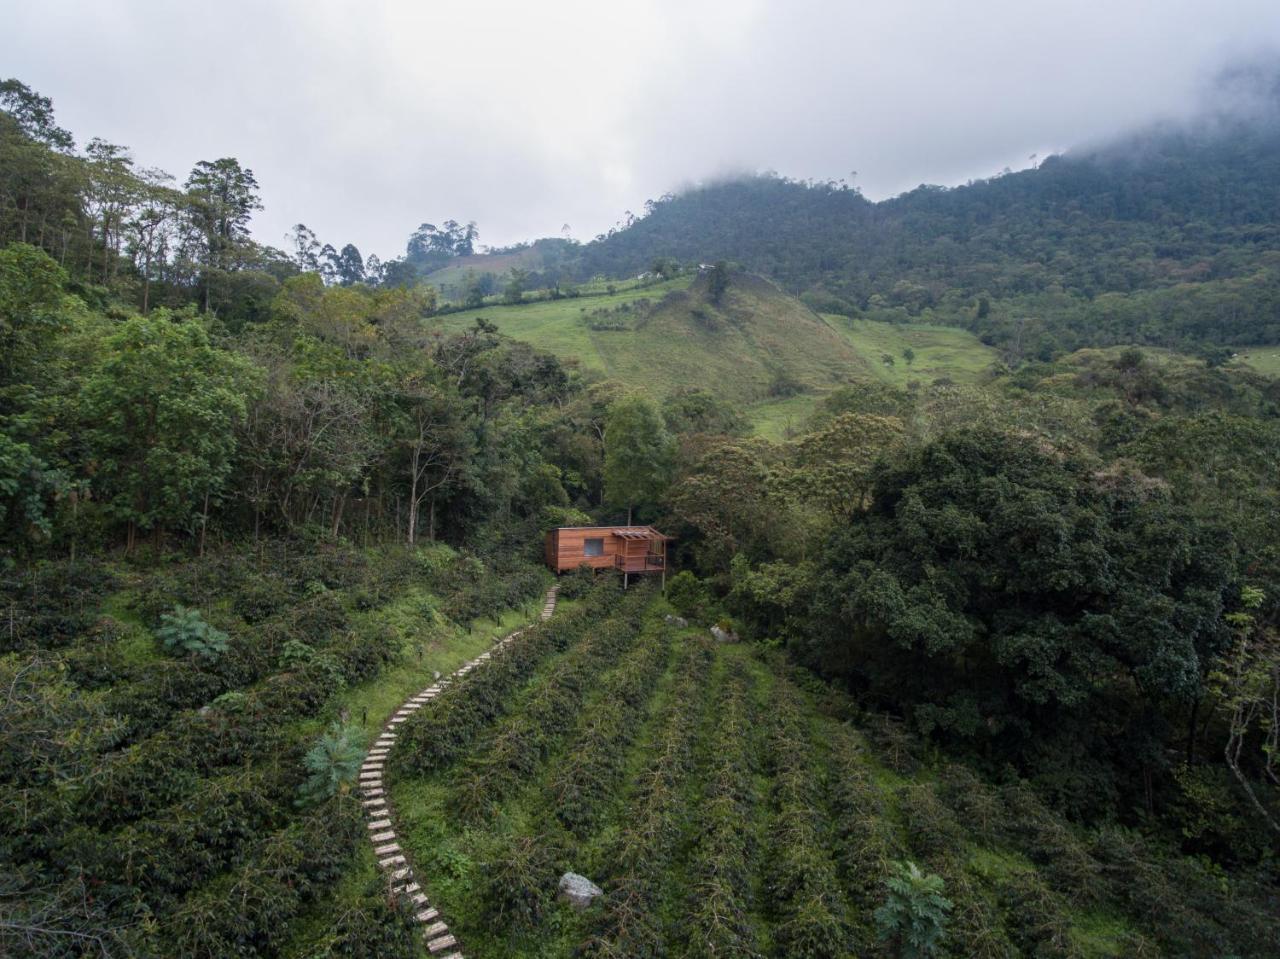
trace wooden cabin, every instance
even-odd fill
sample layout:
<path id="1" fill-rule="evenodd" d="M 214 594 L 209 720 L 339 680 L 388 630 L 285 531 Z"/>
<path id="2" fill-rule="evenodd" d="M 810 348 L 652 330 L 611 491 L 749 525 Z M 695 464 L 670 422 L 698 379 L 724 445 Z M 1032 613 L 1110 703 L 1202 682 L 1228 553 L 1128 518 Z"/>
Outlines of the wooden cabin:
<path id="1" fill-rule="evenodd" d="M 667 564 L 667 543 L 671 538 L 648 526 L 613 526 L 609 527 L 568 527 L 554 529 L 547 534 L 545 548 L 546 564 L 556 573 L 573 570 L 584 564 L 597 569 L 612 568 L 624 573 L 665 573 Z"/>

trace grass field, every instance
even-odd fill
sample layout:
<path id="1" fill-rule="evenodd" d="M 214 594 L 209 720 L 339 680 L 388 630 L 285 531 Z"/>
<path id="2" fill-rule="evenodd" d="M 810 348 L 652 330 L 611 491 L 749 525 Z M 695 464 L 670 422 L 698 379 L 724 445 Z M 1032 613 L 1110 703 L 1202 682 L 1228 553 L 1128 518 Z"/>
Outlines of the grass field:
<path id="1" fill-rule="evenodd" d="M 902 388 L 914 380 L 926 384 L 945 378 L 957 383 L 974 382 L 996 359 L 996 351 L 984 345 L 968 331 L 950 327 L 920 324 L 892 324 L 828 314 L 824 317 L 861 354 L 876 377 L 887 384 Z M 908 347 L 915 353 L 909 363 L 903 353 Z"/>
<path id="2" fill-rule="evenodd" d="M 1236 362 L 1240 363 L 1258 373 L 1272 377 L 1280 377 L 1280 347 L 1270 345 L 1268 346 L 1247 347 L 1239 348 Z"/>

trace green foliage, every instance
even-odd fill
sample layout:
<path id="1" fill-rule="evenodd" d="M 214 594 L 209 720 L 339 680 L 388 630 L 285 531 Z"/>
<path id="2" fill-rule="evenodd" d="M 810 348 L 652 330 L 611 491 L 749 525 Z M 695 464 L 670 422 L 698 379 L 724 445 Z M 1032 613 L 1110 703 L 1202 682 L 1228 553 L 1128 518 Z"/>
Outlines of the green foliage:
<path id="1" fill-rule="evenodd" d="M 610 407 L 605 427 L 604 485 L 606 500 L 627 509 L 629 522 L 633 507 L 655 503 L 662 495 L 671 479 L 673 470 L 673 444 L 655 404 L 643 395 L 633 394 L 615 401 Z"/>
<path id="2" fill-rule="evenodd" d="M 193 318 L 181 319 L 159 312 L 149 317 L 131 317 L 106 341 L 100 363 L 85 383 L 84 402 L 92 445 L 100 462 L 100 480 L 113 515 L 142 530 L 162 527 L 190 528 L 222 494 L 232 468 L 235 445 L 234 428 L 246 413 L 245 393 L 254 381 L 244 360 L 212 345 L 206 332 Z"/>
<path id="3" fill-rule="evenodd" d="M 224 654 L 228 648 L 229 636 L 206 622 L 198 610 L 176 605 L 171 612 L 163 615 L 154 633 L 167 650 L 180 654 L 212 659 Z"/>
<path id="4" fill-rule="evenodd" d="M 687 618 L 698 618 L 710 600 L 710 595 L 706 585 L 702 582 L 689 570 L 682 570 L 668 581 L 666 594 L 667 600 L 678 613 Z"/>
<path id="5" fill-rule="evenodd" d="M 887 463 L 875 476 L 869 509 L 837 528 L 825 552 L 812 594 L 813 628 L 805 644 L 810 661 L 861 682 L 910 711 L 917 728 L 956 740 L 984 741 L 1053 783 L 1060 802 L 1097 813 L 1115 767 L 1104 760 L 1117 745 L 1102 715 L 1136 714 L 1168 701 L 1189 702 L 1203 693 L 1206 670 L 1227 639 L 1220 619 L 1230 578 L 1230 544 L 1217 529 L 1199 524 L 1171 502 L 1161 487 L 1136 476 L 1099 474 L 1078 456 L 1021 438 L 984 430 L 952 433 Z"/>
<path id="6" fill-rule="evenodd" d="M 885 903 L 874 913 L 880 937 L 888 943 L 900 959 L 923 959 L 937 954 L 943 938 L 952 904 L 944 895 L 944 882 L 940 876 L 923 874 L 915 863 L 907 861 L 894 864 L 893 872 L 885 884 Z"/>
<path id="7" fill-rule="evenodd" d="M 309 775 L 301 790 L 301 802 L 313 803 L 336 796 L 346 795 L 354 785 L 363 757 L 365 745 L 363 732 L 356 727 L 334 722 L 304 756 L 303 765 Z"/>

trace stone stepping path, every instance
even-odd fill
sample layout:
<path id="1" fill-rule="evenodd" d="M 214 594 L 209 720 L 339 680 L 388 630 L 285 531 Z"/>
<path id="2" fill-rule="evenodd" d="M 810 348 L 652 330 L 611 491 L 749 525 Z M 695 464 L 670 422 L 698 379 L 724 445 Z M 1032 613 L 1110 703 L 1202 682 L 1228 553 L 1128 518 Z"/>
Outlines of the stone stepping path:
<path id="1" fill-rule="evenodd" d="M 396 740 L 398 727 L 416 711 L 429 703 L 454 681 L 486 662 L 495 650 L 506 645 L 523 633 L 522 628 L 499 640 L 494 647 L 405 701 L 389 719 L 367 754 L 359 772 L 359 784 L 369 837 L 381 870 L 387 874 L 393 894 L 398 898 L 407 899 L 414 911 L 414 918 L 422 926 L 429 954 L 440 959 L 463 959 L 458 943 L 415 879 L 413 870 L 396 839 L 392 810 L 386 799 L 382 778 L 386 759 Z M 540 618 L 548 620 L 555 610 L 558 586 L 548 589 Z"/>

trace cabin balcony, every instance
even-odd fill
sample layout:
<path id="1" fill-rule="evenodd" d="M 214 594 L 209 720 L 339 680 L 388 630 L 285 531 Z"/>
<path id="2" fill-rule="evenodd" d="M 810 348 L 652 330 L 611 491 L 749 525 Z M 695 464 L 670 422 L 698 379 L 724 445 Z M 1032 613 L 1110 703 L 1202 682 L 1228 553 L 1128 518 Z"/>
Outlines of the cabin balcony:
<path id="1" fill-rule="evenodd" d="M 647 553 L 649 554 L 628 556 L 621 554 L 614 554 L 614 567 L 626 573 L 660 572 L 665 570 L 666 558 L 662 554 Z"/>

